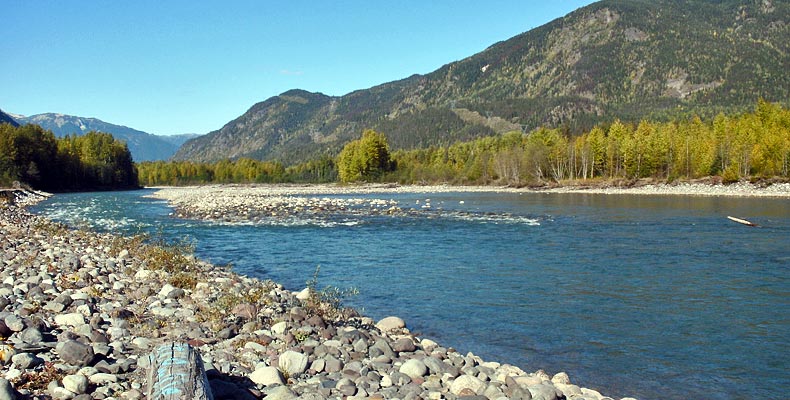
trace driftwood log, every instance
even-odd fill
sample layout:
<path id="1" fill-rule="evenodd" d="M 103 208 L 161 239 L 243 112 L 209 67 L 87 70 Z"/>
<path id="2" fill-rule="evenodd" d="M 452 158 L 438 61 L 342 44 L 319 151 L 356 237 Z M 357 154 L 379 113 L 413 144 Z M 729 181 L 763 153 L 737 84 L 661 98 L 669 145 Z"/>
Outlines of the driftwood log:
<path id="1" fill-rule="evenodd" d="M 214 400 L 206 375 L 202 360 L 197 350 L 185 343 L 174 342 L 157 347 L 149 356 L 149 368 L 147 376 L 147 387 L 146 398 L 152 400 L 183 400 L 187 399 L 206 400 Z"/>

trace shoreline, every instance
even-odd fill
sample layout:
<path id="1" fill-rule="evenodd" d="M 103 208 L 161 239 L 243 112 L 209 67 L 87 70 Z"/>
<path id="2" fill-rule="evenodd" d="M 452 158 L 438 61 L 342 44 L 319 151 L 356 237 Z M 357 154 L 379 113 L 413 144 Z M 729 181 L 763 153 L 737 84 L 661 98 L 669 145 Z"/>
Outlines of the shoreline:
<path id="1" fill-rule="evenodd" d="M 749 197 L 763 197 L 790 198 L 790 183 L 776 183 L 768 185 L 753 184 L 748 182 L 725 184 L 705 182 L 682 182 L 673 184 L 661 183 L 646 183 L 627 186 L 621 186 L 604 183 L 598 183 L 587 185 L 572 185 L 549 187 L 468 186 L 440 185 L 362 184 L 351 185 L 335 184 L 219 184 L 192 186 L 155 186 L 146 188 L 158 190 L 212 190 L 223 189 L 264 190 L 271 195 L 282 195 L 359 194 L 392 193 L 436 193 L 459 192 L 526 193 L 568 193 L 591 194 L 624 194 L 647 195 Z"/>
<path id="2" fill-rule="evenodd" d="M 142 239 L 70 229 L 27 212 L 23 207 L 45 198 L 31 195 L 15 204 L 0 204 L 0 244 L 4 268 L 0 274 L 0 337 L 0 393 L 8 398 L 50 396 L 54 398 L 143 399 L 148 354 L 159 345 L 172 341 L 187 342 L 201 352 L 215 398 L 261 398 L 296 399 L 350 398 L 455 399 L 470 396 L 522 399 L 608 399 L 597 391 L 574 385 L 564 371 L 551 375 L 541 370 L 529 373 L 516 366 L 483 360 L 471 353 L 464 354 L 411 333 L 402 319 L 393 316 L 377 321 L 332 307 L 333 301 L 307 289 L 295 293 L 274 282 L 249 278 L 194 258 L 178 249 L 145 244 Z"/>

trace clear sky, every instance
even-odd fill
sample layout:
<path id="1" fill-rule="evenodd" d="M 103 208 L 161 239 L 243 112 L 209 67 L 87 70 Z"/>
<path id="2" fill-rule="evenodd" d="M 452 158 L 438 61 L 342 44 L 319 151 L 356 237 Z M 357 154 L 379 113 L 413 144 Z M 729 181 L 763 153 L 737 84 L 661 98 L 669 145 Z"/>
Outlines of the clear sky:
<path id="1" fill-rule="evenodd" d="M 56 1 L 0 0 L 0 110 L 25 115 L 53 112 L 95 118 L 156 134 L 209 133 L 244 113 L 252 105 L 290 89 L 297 88 L 337 96 L 412 75 L 428 73 L 448 63 L 468 57 L 497 42 L 539 26 L 592 2 L 588 0 L 533 1 L 529 0 L 418 0 L 386 1 L 364 0 L 200 1 L 196 0 Z"/>

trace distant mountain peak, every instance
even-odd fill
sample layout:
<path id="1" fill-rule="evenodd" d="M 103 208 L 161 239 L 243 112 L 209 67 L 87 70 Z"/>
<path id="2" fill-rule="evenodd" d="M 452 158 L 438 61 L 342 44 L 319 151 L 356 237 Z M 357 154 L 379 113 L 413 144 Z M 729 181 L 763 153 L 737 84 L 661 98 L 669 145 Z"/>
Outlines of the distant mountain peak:
<path id="1" fill-rule="evenodd" d="M 126 142 L 134 160 L 139 161 L 166 160 L 172 156 L 183 142 L 195 136 L 176 136 L 168 138 L 151 134 L 124 126 L 108 123 L 96 118 L 75 116 L 58 113 L 44 113 L 25 117 L 16 118 L 17 122 L 37 124 L 53 132 L 56 136 L 60 137 L 72 134 L 82 135 L 90 131 L 98 131 L 112 134 L 115 138 Z"/>

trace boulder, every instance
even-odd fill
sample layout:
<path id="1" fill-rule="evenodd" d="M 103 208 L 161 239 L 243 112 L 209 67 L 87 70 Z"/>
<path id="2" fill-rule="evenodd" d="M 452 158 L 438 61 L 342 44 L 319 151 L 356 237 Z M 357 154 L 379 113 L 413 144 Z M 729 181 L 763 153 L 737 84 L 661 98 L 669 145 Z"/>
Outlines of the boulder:
<path id="1" fill-rule="evenodd" d="M 421 377 L 426 375 L 428 371 L 427 366 L 421 360 L 417 359 L 410 359 L 403 363 L 399 369 L 399 373 L 400 372 L 407 375 L 413 379 Z"/>
<path id="2" fill-rule="evenodd" d="M 90 364 L 94 357 L 93 349 L 91 346 L 72 340 L 58 343 L 56 351 L 62 360 L 68 364 L 78 366 L 86 366 Z"/>
<path id="3" fill-rule="evenodd" d="M 480 393 L 484 390 L 486 386 L 484 382 L 477 378 L 473 376 L 469 375 L 462 375 L 453 380 L 450 386 L 450 392 L 457 396 L 461 394 L 464 389 L 468 389 L 476 394 Z"/>
<path id="4" fill-rule="evenodd" d="M 393 331 L 399 330 L 405 327 L 405 323 L 400 317 L 391 316 L 383 319 L 376 323 L 376 328 L 385 333 Z"/>
<path id="5" fill-rule="evenodd" d="M 251 381 L 257 384 L 265 386 L 277 385 L 281 385 L 285 384 L 283 377 L 281 373 L 278 369 L 274 367 L 269 366 L 265 367 L 259 368 L 254 371 L 248 376 Z"/>
<path id="6" fill-rule="evenodd" d="M 278 361 L 278 365 L 281 370 L 288 373 L 291 376 L 297 376 L 303 373 L 307 368 L 308 356 L 304 354 L 289 350 L 280 355 Z"/>

